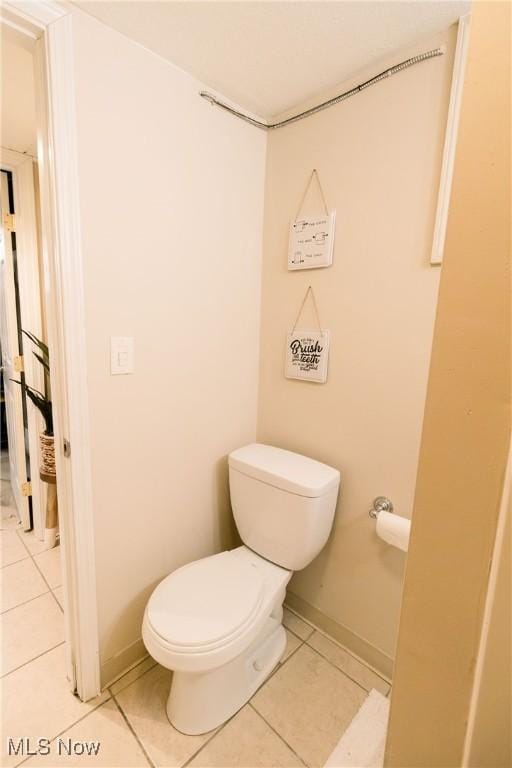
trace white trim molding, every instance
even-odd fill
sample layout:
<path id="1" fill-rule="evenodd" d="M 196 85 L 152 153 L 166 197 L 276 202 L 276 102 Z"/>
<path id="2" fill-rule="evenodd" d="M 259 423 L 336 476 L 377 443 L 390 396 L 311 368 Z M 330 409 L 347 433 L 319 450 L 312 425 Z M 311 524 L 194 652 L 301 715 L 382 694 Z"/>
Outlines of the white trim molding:
<path id="1" fill-rule="evenodd" d="M 451 88 L 443 153 L 432 249 L 430 265 L 438 265 L 442 264 L 446 235 L 456 150 L 465 71 L 469 43 L 470 13 L 459 19 Z"/>
<path id="2" fill-rule="evenodd" d="M 31 37 L 39 37 L 42 31 L 50 24 L 68 12 L 64 6 L 57 2 L 52 2 L 52 0 L 7 0 L 2 3 L 2 21 L 11 26 L 13 26 Z"/>
<path id="3" fill-rule="evenodd" d="M 44 275 L 53 400 L 59 512 L 64 574 L 64 607 L 70 687 L 85 701 L 100 693 L 100 674 L 91 470 L 86 355 L 84 294 L 82 263 L 75 113 L 73 35 L 71 15 L 65 5 L 43 0 L 12 0 L 2 4 L 3 20 L 35 39 L 35 68 L 38 132 L 38 164 L 40 189 Z M 72 447 L 70 453 L 64 449 L 64 441 Z"/>
<path id="4" fill-rule="evenodd" d="M 57 471 L 66 476 L 66 497 L 73 515 L 66 515 L 63 532 L 67 543 L 67 562 L 68 588 L 74 592 L 72 603 L 73 614 L 71 618 L 75 656 L 77 691 L 84 701 L 99 694 L 100 686 L 95 558 L 90 450 L 90 431 L 87 384 L 84 286 L 82 264 L 74 92 L 72 18 L 68 13 L 47 26 L 46 39 L 50 124 L 50 144 L 53 160 L 53 210 L 55 225 L 53 285 L 56 291 L 57 306 L 55 330 L 60 352 L 60 365 L 65 372 L 59 402 L 68 413 L 62 413 L 59 422 L 62 428 L 56 448 Z M 64 439 L 70 446 L 70 455 L 64 455 Z"/>

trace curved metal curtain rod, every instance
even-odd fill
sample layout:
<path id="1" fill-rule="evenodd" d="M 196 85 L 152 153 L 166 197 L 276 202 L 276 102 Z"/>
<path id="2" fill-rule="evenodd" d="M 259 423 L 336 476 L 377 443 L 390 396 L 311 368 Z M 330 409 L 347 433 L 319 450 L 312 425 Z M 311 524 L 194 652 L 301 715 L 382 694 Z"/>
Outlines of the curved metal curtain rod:
<path id="1" fill-rule="evenodd" d="M 348 98 L 386 78 L 423 61 L 443 55 L 445 51 L 445 47 L 439 47 L 410 58 L 386 69 L 370 79 L 351 89 L 305 111 L 276 123 L 265 123 L 236 110 L 206 91 L 201 91 L 200 96 L 214 105 L 259 128 L 266 130 L 271 130 L 280 128 L 315 114 Z"/>

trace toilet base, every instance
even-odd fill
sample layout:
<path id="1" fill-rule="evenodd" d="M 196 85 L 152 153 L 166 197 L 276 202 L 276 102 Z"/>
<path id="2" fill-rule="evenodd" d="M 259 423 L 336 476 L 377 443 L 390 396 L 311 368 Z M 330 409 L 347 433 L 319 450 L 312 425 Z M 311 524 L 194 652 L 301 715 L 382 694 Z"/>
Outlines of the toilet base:
<path id="1" fill-rule="evenodd" d="M 172 725 L 179 731 L 188 735 L 197 735 L 211 731 L 226 721 L 244 705 L 270 674 L 284 653 L 286 645 L 286 635 L 280 620 L 282 615 L 280 610 L 279 620 L 269 616 L 260 633 L 246 650 L 227 664 L 203 673 L 174 672 L 167 704 L 167 715 Z"/>

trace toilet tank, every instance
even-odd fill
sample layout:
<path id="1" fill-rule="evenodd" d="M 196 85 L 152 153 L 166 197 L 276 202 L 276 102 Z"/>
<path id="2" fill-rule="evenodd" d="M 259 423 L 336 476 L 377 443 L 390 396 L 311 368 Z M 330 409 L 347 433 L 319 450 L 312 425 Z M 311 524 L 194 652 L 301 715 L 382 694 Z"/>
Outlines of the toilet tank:
<path id="1" fill-rule="evenodd" d="M 289 570 L 300 570 L 310 563 L 325 545 L 332 527 L 340 481 L 340 474 L 338 470 L 305 456 L 268 445 L 255 443 L 233 451 L 229 456 L 229 479 L 232 509 L 237 528 L 244 543 L 251 549 L 265 558 Z"/>

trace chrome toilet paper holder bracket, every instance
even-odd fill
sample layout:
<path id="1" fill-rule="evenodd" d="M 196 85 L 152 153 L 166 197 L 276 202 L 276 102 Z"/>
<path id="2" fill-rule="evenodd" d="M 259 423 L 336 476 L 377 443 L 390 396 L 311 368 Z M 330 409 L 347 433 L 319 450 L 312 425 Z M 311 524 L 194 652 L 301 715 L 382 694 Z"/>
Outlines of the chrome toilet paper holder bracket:
<path id="1" fill-rule="evenodd" d="M 382 511 L 392 513 L 394 510 L 393 504 L 390 499 L 384 496 L 377 496 L 373 502 L 373 508 L 369 512 L 369 516 L 374 519 L 378 518 L 378 514 Z"/>

